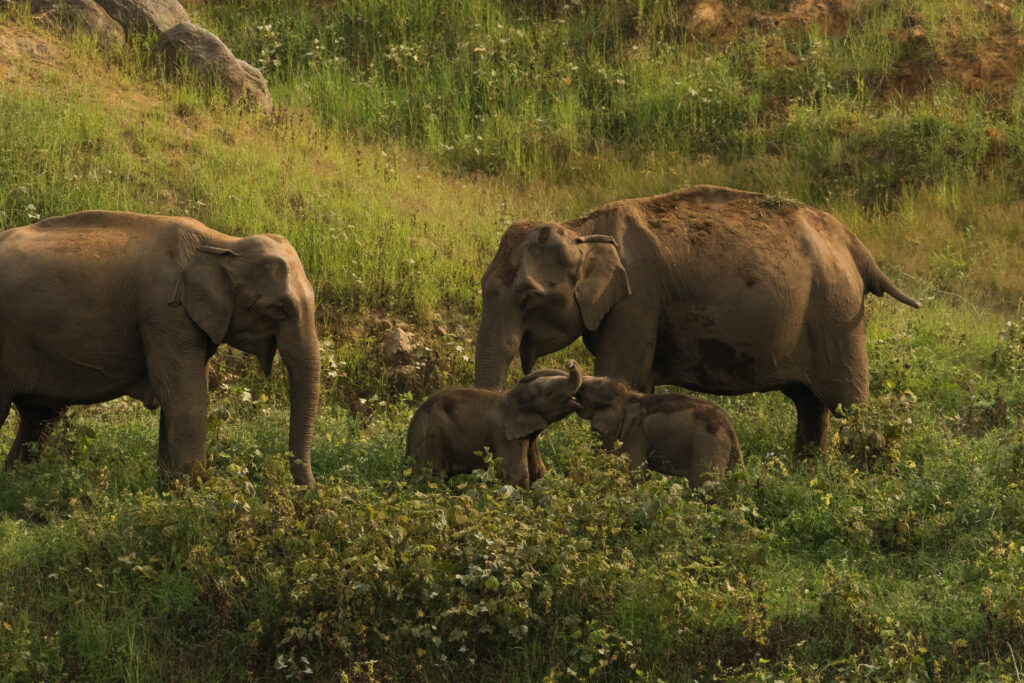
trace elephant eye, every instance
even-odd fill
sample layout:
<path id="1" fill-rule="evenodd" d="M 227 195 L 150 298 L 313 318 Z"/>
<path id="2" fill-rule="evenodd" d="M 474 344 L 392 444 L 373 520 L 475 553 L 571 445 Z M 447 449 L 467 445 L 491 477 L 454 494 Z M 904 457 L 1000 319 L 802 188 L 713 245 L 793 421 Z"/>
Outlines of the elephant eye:
<path id="1" fill-rule="evenodd" d="M 275 303 L 267 307 L 266 311 L 268 316 L 277 320 L 281 320 L 288 317 L 288 309 L 283 303 Z"/>

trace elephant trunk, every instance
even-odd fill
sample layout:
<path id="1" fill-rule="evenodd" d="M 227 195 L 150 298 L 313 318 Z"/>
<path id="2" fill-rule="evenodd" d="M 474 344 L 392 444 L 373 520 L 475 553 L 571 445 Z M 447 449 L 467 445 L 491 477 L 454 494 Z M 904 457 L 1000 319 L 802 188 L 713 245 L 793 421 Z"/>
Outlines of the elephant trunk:
<path id="1" fill-rule="evenodd" d="M 567 365 L 568 375 L 567 381 L 568 385 L 571 389 L 571 395 L 575 395 L 580 389 L 582 385 L 583 379 L 581 368 L 576 361 L 570 360 Z"/>
<path id="2" fill-rule="evenodd" d="M 500 390 L 504 389 L 511 363 L 518 350 L 521 335 L 518 329 L 510 326 L 507 321 L 503 321 L 485 304 L 478 332 L 475 355 L 475 386 L 482 388 Z"/>
<path id="3" fill-rule="evenodd" d="M 290 405 L 289 448 L 292 458 L 290 468 L 295 484 L 310 485 L 315 483 L 310 463 L 313 430 L 318 407 L 321 368 L 319 346 L 315 331 L 300 334 L 279 336 L 278 343 L 280 353 L 288 371 L 289 379 Z"/>

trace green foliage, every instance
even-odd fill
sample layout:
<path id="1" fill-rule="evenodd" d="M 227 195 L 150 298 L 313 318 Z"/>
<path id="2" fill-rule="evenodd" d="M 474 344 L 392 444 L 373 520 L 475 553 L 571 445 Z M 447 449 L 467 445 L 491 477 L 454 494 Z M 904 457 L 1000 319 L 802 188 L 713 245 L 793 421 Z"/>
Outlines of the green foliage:
<path id="1" fill-rule="evenodd" d="M 765 153 L 786 157 L 791 173 L 806 179 L 802 196 L 816 202 L 834 195 L 853 196 L 864 205 L 890 208 L 908 186 L 982 174 L 1006 162 L 1002 151 L 992 150 L 993 129 L 1009 151 L 1021 148 L 1015 94 L 999 101 L 958 88 L 956 64 L 1022 21 L 1015 15 L 964 9 L 925 16 L 910 2 L 867 2 L 849 11 L 847 31 L 806 30 L 807 21 L 787 19 L 797 10 L 783 3 L 730 3 L 721 9 L 727 25 L 745 27 L 697 41 L 688 26 L 695 4 L 670 2 L 511 3 L 494 0 L 435 2 L 277 3 L 262 1 L 204 3 L 199 12 L 245 58 L 264 69 L 278 92 L 309 107 L 331 128 L 374 141 L 400 139 L 425 149 L 431 157 L 460 169 L 573 179 L 590 157 L 670 152 L 691 159 L 708 153 L 733 160 Z M 935 85 L 911 99 L 903 98 L 905 83 L 931 82 Z M 906 29 L 916 23 L 926 40 L 907 39 Z M 978 44 L 954 38 L 969 26 Z"/>
<path id="2" fill-rule="evenodd" d="M 220 0 L 195 4 L 196 17 L 268 74 L 278 110 L 271 118 L 236 109 L 200 81 L 162 81 L 145 40 L 108 52 L 83 35 L 43 32 L 21 6 L 3 8 L 0 33 L 53 42 L 51 61 L 0 54 L 0 230 L 85 207 L 190 215 L 231 234 L 279 231 L 297 246 L 320 300 L 324 385 L 313 450 L 316 489 L 294 489 L 283 456 L 288 417 L 286 377 L 280 367 L 265 379 L 242 353 L 223 350 L 215 357 L 209 418 L 210 481 L 195 489 L 156 492 L 156 417 L 129 400 L 74 409 L 33 462 L 0 474 L 0 680 L 244 680 L 261 679 L 438 680 L 775 680 L 1014 679 L 1022 638 L 1024 491 L 1024 340 L 1018 309 L 1024 290 L 1020 189 L 1024 97 L 1017 79 L 998 92 L 972 89 L 941 70 L 1019 33 L 1024 11 L 996 3 L 860 2 L 842 29 L 750 22 L 734 35 L 700 40 L 686 26 L 692 3 L 502 1 L 298 3 Z M 413 408 L 437 386 L 470 383 L 480 277 L 506 224 L 518 218 L 568 219 L 612 199 L 649 194 L 697 182 L 728 184 L 826 207 L 851 227 L 899 284 L 926 304 L 916 312 L 883 298 L 866 300 L 872 398 L 833 422 L 833 448 L 819 459 L 791 461 L 793 408 L 777 394 L 716 398 L 736 424 L 747 467 L 700 491 L 658 474 L 637 485 L 619 459 L 601 452 L 587 426 L 571 418 L 544 432 L 540 450 L 551 472 L 529 492 L 507 488 L 491 469 L 446 481 L 407 478 L 403 436 Z M 380 339 L 396 322 L 411 323 L 417 348 L 405 372 L 382 361 Z M 794 2 L 724 3 L 730 11 L 783 12 Z M 578 345 L 544 362 L 589 357 Z M 13 439 L 13 419 L 0 432 L 0 451 Z M 918 25 L 928 40 L 900 39 Z"/>

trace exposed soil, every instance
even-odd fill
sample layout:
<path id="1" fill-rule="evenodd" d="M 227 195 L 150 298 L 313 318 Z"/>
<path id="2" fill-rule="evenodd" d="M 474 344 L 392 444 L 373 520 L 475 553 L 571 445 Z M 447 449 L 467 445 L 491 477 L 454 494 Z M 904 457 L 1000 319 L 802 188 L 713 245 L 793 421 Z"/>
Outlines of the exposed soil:
<path id="1" fill-rule="evenodd" d="M 23 60 L 28 60 L 38 64 L 51 66 L 56 64 L 60 61 L 61 53 L 55 42 L 45 37 L 18 32 L 8 27 L 0 25 L 0 80 L 6 81 L 10 79 L 14 67 Z"/>
<path id="2" fill-rule="evenodd" d="M 750 30 L 775 31 L 782 29 L 799 29 L 806 30 L 812 26 L 816 26 L 833 35 L 845 31 L 858 7 L 863 4 L 863 0 L 793 0 L 786 9 L 772 12 L 758 12 L 745 6 L 728 4 L 720 0 L 700 0 L 692 4 L 686 26 L 691 34 L 700 39 L 712 39 L 724 42 L 731 40 L 739 33 Z"/>
<path id="3" fill-rule="evenodd" d="M 901 45 L 903 55 L 877 85 L 877 92 L 882 96 L 916 97 L 935 85 L 952 82 L 970 93 L 986 92 L 998 103 L 1006 103 L 1024 66 L 1024 38 L 1011 25 L 1008 5 L 1000 2 L 987 2 L 985 15 L 988 35 L 984 40 L 964 38 L 958 25 L 941 36 L 930 36 L 923 26 L 920 14 L 912 11 L 905 19 L 902 28 L 891 35 L 891 39 Z M 756 12 L 745 6 L 728 4 L 722 0 L 699 0 L 690 7 L 686 28 L 698 40 L 726 43 L 744 32 L 757 31 L 766 33 L 765 56 L 767 65 L 800 70 L 802 63 L 800 57 L 787 51 L 782 42 L 772 37 L 780 31 L 806 31 L 815 26 L 830 35 L 841 35 L 856 21 L 860 12 L 871 4 L 862 0 L 795 0 L 782 10 L 771 12 Z"/>

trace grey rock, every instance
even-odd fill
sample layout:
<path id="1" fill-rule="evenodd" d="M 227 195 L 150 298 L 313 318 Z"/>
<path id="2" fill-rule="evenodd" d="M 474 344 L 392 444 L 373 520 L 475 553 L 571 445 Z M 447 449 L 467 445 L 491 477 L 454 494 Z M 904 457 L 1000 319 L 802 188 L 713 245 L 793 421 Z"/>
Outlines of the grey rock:
<path id="1" fill-rule="evenodd" d="M 245 76 L 245 81 L 244 85 L 248 101 L 259 108 L 265 113 L 270 114 L 273 109 L 273 102 L 265 79 L 262 73 L 255 67 L 243 60 L 237 59 L 238 63 L 242 70 Z"/>
<path id="2" fill-rule="evenodd" d="M 126 33 L 162 32 L 176 25 L 189 20 L 188 13 L 177 0 L 97 0 L 98 4 L 123 27 Z"/>
<path id="3" fill-rule="evenodd" d="M 223 86 L 228 92 L 232 103 L 242 100 L 269 112 L 273 105 L 263 77 L 259 71 L 247 63 L 234 57 L 230 49 L 214 34 L 194 24 L 186 22 L 172 27 L 162 33 L 154 49 L 164 60 L 168 71 L 172 72 L 180 60 Z"/>
<path id="4" fill-rule="evenodd" d="M 119 23 L 114 20 L 108 13 L 93 0 L 31 0 L 30 10 L 37 19 L 49 24 L 70 27 L 79 27 L 94 35 L 103 43 L 119 45 L 123 43 L 125 38 L 124 31 Z"/>
<path id="5" fill-rule="evenodd" d="M 412 360 L 415 348 L 409 333 L 396 326 L 387 332 L 384 336 L 382 342 L 384 360 L 389 365 L 393 366 L 407 364 Z"/>

